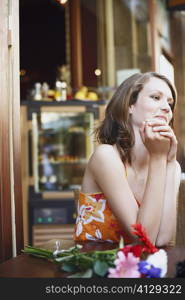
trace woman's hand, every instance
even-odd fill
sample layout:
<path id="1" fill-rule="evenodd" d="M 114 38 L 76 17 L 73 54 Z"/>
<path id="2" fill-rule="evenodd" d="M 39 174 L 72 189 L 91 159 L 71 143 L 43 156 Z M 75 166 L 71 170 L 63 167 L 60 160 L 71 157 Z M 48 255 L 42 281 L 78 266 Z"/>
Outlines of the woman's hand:
<path id="1" fill-rule="evenodd" d="M 166 123 L 162 120 L 158 120 L 152 119 L 144 122 L 143 123 L 140 129 L 140 131 L 141 137 L 143 142 L 150 154 L 151 155 L 155 155 L 166 156 L 166 158 L 168 157 L 170 150 L 170 141 L 169 136 L 166 136 L 160 133 L 160 130 L 154 130 L 155 126 L 156 128 L 158 127 L 166 125 L 164 124 Z M 167 132 L 166 130 L 165 134 Z"/>
<path id="2" fill-rule="evenodd" d="M 150 127 L 151 127 L 153 132 L 156 133 L 161 134 L 159 135 L 168 138 L 170 141 L 170 146 L 167 157 L 167 161 L 170 162 L 174 161 L 176 160 L 177 146 L 178 143 L 175 135 L 172 129 L 166 122 L 162 120 L 158 120 L 152 119 L 147 122 Z"/>

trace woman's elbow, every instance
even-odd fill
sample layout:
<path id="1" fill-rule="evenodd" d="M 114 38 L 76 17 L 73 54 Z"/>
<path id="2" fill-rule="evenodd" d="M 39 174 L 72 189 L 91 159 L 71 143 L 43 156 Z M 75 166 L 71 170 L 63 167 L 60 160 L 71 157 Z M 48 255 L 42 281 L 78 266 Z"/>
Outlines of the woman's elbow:
<path id="1" fill-rule="evenodd" d="M 167 246 L 168 242 L 169 241 L 161 240 L 157 240 L 155 244 L 156 247 L 158 248 Z"/>
<path id="2" fill-rule="evenodd" d="M 172 240 L 172 239 L 171 235 L 170 237 L 166 236 L 161 236 L 159 237 L 158 237 L 155 243 L 155 246 L 161 248 L 159 247 L 164 247 L 169 245 Z"/>

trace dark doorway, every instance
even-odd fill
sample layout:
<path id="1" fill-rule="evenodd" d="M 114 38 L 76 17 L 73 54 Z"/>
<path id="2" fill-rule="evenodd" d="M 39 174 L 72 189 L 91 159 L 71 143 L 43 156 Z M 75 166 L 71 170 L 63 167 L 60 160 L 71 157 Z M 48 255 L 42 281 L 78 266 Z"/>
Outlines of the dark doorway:
<path id="1" fill-rule="evenodd" d="M 65 38 L 65 7 L 55 0 L 20 0 L 20 57 L 21 79 L 21 99 L 25 100 L 29 93 L 35 82 L 47 82 L 52 89 L 56 79 L 57 66 L 61 65 L 66 63 Z"/>

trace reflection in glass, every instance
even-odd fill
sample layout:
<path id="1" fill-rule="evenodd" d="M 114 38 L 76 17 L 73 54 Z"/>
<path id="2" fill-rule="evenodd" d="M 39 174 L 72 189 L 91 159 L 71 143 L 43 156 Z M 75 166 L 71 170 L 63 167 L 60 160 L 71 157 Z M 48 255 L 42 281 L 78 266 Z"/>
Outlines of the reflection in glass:
<path id="1" fill-rule="evenodd" d="M 48 112 L 44 112 L 40 114 L 33 113 L 33 132 L 34 168 L 35 190 L 36 192 L 43 191 L 72 190 L 80 187 L 87 160 L 92 152 L 93 150 L 93 144 L 91 132 L 93 121 L 93 113 L 69 112 L 54 113 Z"/>

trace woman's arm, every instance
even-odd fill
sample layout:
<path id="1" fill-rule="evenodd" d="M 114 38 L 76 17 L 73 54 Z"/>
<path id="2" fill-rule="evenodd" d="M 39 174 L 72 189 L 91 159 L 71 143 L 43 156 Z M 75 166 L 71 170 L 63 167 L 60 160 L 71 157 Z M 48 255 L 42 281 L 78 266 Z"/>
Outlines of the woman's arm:
<path id="1" fill-rule="evenodd" d="M 137 216 L 138 210 L 138 206 L 136 201 L 131 190 L 126 177 L 126 172 L 123 164 L 118 154 L 115 150 L 112 145 L 99 145 L 94 153 L 91 158 L 88 165 L 91 175 L 101 191 L 102 191 L 108 200 L 109 205 L 112 211 L 119 222 L 122 226 L 124 230 L 130 238 L 130 239 L 134 241 L 134 237 L 131 233 L 132 230 L 131 225 L 136 223 Z"/>
<path id="2" fill-rule="evenodd" d="M 180 184 L 181 170 L 179 163 L 176 160 L 177 146 L 178 142 L 172 128 L 166 123 L 158 125 L 154 119 L 151 125 L 154 132 L 159 132 L 161 136 L 169 138 L 170 142 L 170 149 L 168 153 L 167 160 L 166 180 L 165 185 L 164 201 L 163 206 L 161 218 L 161 222 L 158 235 L 156 242 L 157 246 L 161 246 L 166 245 L 175 238 L 176 229 L 177 207 L 178 193 Z"/>
<path id="3" fill-rule="evenodd" d="M 158 235 L 157 238 L 156 245 L 158 246 L 162 246 L 167 244 L 175 237 L 176 229 L 177 207 L 178 194 L 180 182 L 181 170 L 179 163 L 176 161 L 172 161 L 167 164 L 167 168 L 166 179 L 165 188 L 164 203 L 162 211 L 161 222 Z"/>
<path id="4" fill-rule="evenodd" d="M 162 216 L 162 212 L 164 199 L 165 184 L 166 176 L 166 170 L 167 162 L 165 156 L 155 156 L 151 155 L 150 158 L 147 181 L 144 194 L 138 214 L 137 219 L 137 223 L 141 223 L 145 229 L 151 241 L 155 244 L 159 230 L 161 220 Z"/>
<path id="5" fill-rule="evenodd" d="M 114 214 L 130 238 L 134 241 L 134 237 L 131 233 L 133 228 L 130 226 L 139 221 L 145 228 L 150 239 L 155 243 L 159 229 L 161 217 L 163 203 L 166 169 L 166 156 L 162 155 L 160 150 L 160 155 L 153 155 L 149 165 L 150 170 L 148 178 L 146 191 L 140 209 L 139 209 L 128 183 L 122 161 L 111 145 L 100 145 L 96 150 L 89 163 L 89 168 L 95 181 L 105 195 Z"/>
<path id="6" fill-rule="evenodd" d="M 141 223 L 146 230 L 149 237 L 151 241 L 155 244 L 156 242 L 160 226 L 162 215 L 162 211 L 164 203 L 165 188 L 167 165 L 167 156 L 169 152 L 170 148 L 170 142 L 169 138 L 161 136 L 158 132 L 154 132 L 151 125 L 151 121 L 147 121 L 143 123 L 140 129 L 140 133 L 143 143 L 148 150 L 150 159 L 149 164 L 147 180 L 144 194 L 138 214 L 137 223 Z M 162 120 L 155 121 L 159 125 L 163 124 Z"/>

